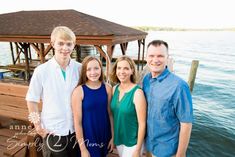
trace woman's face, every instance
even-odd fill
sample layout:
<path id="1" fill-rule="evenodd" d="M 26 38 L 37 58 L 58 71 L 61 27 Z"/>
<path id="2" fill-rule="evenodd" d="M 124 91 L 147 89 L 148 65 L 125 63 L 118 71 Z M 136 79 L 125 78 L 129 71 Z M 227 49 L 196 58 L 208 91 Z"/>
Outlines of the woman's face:
<path id="1" fill-rule="evenodd" d="M 129 82 L 130 80 L 131 75 L 133 74 L 133 70 L 131 69 L 130 65 L 127 61 L 123 60 L 124 61 L 119 61 L 117 64 L 116 73 L 118 80 L 122 83 Z"/>

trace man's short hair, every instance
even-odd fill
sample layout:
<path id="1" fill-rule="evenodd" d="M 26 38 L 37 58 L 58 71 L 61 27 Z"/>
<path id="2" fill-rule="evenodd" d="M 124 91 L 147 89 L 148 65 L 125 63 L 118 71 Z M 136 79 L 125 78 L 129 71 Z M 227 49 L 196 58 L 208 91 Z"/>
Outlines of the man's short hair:
<path id="1" fill-rule="evenodd" d="M 65 26 L 58 26 L 54 28 L 51 34 L 51 42 L 53 42 L 58 38 L 59 38 L 66 40 L 70 40 L 74 42 L 75 44 L 76 40 L 76 37 L 73 31 L 69 28 Z"/>
<path id="2" fill-rule="evenodd" d="M 168 46 L 167 42 L 166 42 L 162 40 L 154 40 L 150 42 L 147 46 L 147 49 L 150 45 L 157 46 L 155 47 L 163 45 L 167 48 L 167 52 L 168 50 Z"/>

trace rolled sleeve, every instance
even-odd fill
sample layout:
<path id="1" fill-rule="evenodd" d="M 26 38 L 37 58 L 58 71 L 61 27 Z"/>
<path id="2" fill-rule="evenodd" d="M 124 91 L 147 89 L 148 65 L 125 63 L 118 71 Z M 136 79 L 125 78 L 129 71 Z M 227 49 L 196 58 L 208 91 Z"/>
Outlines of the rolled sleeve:
<path id="1" fill-rule="evenodd" d="M 40 77 L 38 70 L 38 68 L 36 68 L 32 77 L 31 80 L 28 91 L 27 92 L 26 97 L 26 101 L 30 101 L 39 103 L 40 101 L 40 100 L 42 93 L 42 85 Z"/>
<path id="2" fill-rule="evenodd" d="M 180 122 L 191 123 L 193 122 L 193 114 L 192 99 L 190 91 L 188 86 L 186 82 L 184 82 L 179 85 L 182 87 L 178 87 L 178 92 L 175 105 L 176 110 L 176 114 Z"/>

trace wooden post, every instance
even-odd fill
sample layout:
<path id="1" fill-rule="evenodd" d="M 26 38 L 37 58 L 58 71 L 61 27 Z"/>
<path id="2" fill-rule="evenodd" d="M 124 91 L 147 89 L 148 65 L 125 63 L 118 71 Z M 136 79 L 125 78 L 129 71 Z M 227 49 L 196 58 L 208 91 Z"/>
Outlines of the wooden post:
<path id="1" fill-rule="evenodd" d="M 45 62 L 45 52 L 44 54 L 45 50 L 44 47 L 44 43 L 40 43 L 40 62 L 43 63 Z"/>
<path id="2" fill-rule="evenodd" d="M 193 60 L 191 66 L 191 68 L 188 80 L 188 84 L 191 92 L 193 91 L 194 84 L 196 76 L 197 70 L 199 63 L 199 61 L 197 60 Z"/>
<path id="3" fill-rule="evenodd" d="M 141 44 L 141 40 L 138 40 L 138 56 L 137 67 L 138 73 L 139 71 L 140 62 L 140 58 Z M 142 70 L 143 70 L 143 69 L 142 68 Z"/>
<path id="4" fill-rule="evenodd" d="M 12 63 L 14 64 L 15 59 L 14 58 L 14 53 L 13 46 L 12 42 L 10 42 L 10 46 L 12 58 Z"/>
<path id="5" fill-rule="evenodd" d="M 142 53 L 142 71 L 144 67 L 144 59 L 145 45 L 145 39 L 143 39 L 142 42 L 143 46 Z"/>
<path id="6" fill-rule="evenodd" d="M 25 68 L 25 78 L 28 82 L 30 79 L 30 70 L 29 63 L 28 50 L 29 44 L 27 43 L 22 43 L 21 45 L 24 50 L 25 60 L 26 67 Z"/>

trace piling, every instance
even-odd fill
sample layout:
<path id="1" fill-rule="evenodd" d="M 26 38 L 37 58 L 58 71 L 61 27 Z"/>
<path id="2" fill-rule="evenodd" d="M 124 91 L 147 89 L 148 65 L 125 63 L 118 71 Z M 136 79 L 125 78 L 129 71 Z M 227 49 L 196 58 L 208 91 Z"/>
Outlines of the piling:
<path id="1" fill-rule="evenodd" d="M 188 84 L 191 92 L 193 91 L 193 89 L 195 81 L 197 70 L 199 63 L 199 61 L 197 60 L 193 60 L 191 66 L 190 72 L 188 80 Z"/>

